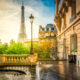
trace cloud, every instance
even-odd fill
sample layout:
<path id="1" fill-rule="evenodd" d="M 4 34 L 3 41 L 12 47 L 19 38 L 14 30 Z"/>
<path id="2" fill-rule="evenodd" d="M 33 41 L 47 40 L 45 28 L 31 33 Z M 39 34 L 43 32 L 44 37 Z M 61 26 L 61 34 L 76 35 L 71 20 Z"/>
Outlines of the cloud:
<path id="1" fill-rule="evenodd" d="M 13 40 L 17 41 L 19 32 L 20 31 L 21 17 L 21 0 L 0 0 L 0 39 L 4 42 L 10 42 L 11 39 L 15 39 Z M 44 26 L 49 23 L 53 23 L 52 17 L 53 19 L 53 17 L 50 11 L 53 9 L 49 7 L 46 7 L 41 0 L 23 0 L 25 1 L 24 6 L 25 4 L 25 25 L 26 29 L 27 37 L 28 38 L 30 39 L 31 35 L 31 29 L 30 25 L 31 26 L 30 24 L 29 17 L 31 13 L 33 14 L 35 18 L 34 17 L 33 32 L 33 36 L 34 38 L 38 38 L 39 26 L 39 25 L 43 25 Z"/>

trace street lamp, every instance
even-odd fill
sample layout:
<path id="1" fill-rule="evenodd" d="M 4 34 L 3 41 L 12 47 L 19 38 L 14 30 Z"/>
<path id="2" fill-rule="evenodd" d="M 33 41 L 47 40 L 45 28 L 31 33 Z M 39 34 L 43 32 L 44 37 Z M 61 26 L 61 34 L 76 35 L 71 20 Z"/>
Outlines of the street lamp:
<path id="1" fill-rule="evenodd" d="M 34 16 L 31 14 L 29 18 L 31 23 L 31 45 L 30 54 L 33 54 L 33 33 L 32 29 Z"/>

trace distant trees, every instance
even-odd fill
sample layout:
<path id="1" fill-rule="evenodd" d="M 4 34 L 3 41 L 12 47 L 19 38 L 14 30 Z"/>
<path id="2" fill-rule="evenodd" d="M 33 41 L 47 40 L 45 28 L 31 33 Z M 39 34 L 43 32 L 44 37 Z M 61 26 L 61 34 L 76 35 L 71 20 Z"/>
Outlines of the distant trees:
<path id="1" fill-rule="evenodd" d="M 0 45 L 0 54 L 5 54 L 7 49 L 8 49 L 8 43 L 3 43 L 5 44 Z"/>
<path id="2" fill-rule="evenodd" d="M 20 42 L 16 42 L 18 43 L 14 43 L 10 45 L 6 51 L 6 54 L 29 54 L 29 52 L 25 46 Z"/>
<path id="3" fill-rule="evenodd" d="M 8 43 L 3 43 L 5 44 L 0 45 L 0 54 L 30 54 L 30 52 L 31 44 L 30 44 L 26 46 L 24 45 L 20 42 L 14 42 L 14 40 L 11 40 L 11 42 L 9 46 Z M 50 42 L 46 42 L 45 40 L 45 42 L 38 44 L 34 44 L 33 42 L 33 53 L 38 53 L 39 55 L 39 59 L 50 59 L 51 50 L 52 46 L 51 48 L 51 43 Z"/>
<path id="4" fill-rule="evenodd" d="M 51 43 L 47 41 L 43 42 L 38 45 L 39 59 L 50 59 L 51 47 Z"/>
<path id="5" fill-rule="evenodd" d="M 12 39 L 11 38 L 10 44 L 12 44 L 16 42 Z"/>
<path id="6" fill-rule="evenodd" d="M 0 39 L 0 45 L 2 45 L 2 41 Z"/>
<path id="7" fill-rule="evenodd" d="M 38 53 L 38 44 L 34 44 L 33 42 L 33 53 Z M 29 53 L 30 53 L 31 45 L 32 44 L 28 44 L 26 47 Z"/>
<path id="8" fill-rule="evenodd" d="M 27 46 L 24 45 L 20 42 L 15 42 L 13 39 L 12 41 L 11 39 L 10 44 L 9 46 L 8 43 L 3 43 L 5 44 L 0 45 L 0 54 L 30 54 L 30 52 L 31 44 L 30 44 Z M 33 44 L 33 51 L 34 53 L 38 53 L 38 44 Z"/>
<path id="9" fill-rule="evenodd" d="M 5 44 L 0 45 L 0 54 L 29 54 L 29 52 L 25 46 L 20 42 L 16 42 L 18 43 L 12 43 L 9 47 L 8 43 L 3 43 Z"/>

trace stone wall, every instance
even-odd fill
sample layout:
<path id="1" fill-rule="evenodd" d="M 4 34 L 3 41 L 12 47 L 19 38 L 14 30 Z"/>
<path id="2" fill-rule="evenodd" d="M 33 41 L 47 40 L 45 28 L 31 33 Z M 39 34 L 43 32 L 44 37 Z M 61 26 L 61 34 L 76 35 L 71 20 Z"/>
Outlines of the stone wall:
<path id="1" fill-rule="evenodd" d="M 80 0 L 76 0 L 76 13 L 80 12 Z"/>
<path id="2" fill-rule="evenodd" d="M 66 54 L 67 52 L 66 58 L 69 58 L 67 57 L 70 53 L 71 55 L 70 44 L 71 43 L 70 40 L 71 35 L 76 34 L 77 34 L 77 52 L 78 50 L 77 55 L 80 55 L 80 18 L 79 17 L 73 22 L 75 23 L 73 23 L 69 26 L 67 27 L 70 27 L 66 29 L 61 35 L 57 36 L 58 47 L 58 51 L 60 59 L 63 58 L 64 58 L 64 54 Z M 64 40 L 65 40 L 65 41 L 64 42 Z M 65 50 L 64 51 L 64 49 L 65 49 Z"/>

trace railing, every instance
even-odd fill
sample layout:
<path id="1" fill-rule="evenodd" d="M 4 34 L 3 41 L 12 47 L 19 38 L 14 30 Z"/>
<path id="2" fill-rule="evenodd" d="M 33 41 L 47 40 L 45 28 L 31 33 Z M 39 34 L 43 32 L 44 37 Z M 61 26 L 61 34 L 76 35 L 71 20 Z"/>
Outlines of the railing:
<path id="1" fill-rule="evenodd" d="M 37 54 L 29 55 L 9 55 L 3 54 L 5 55 L 0 55 L 0 65 L 36 65 L 38 59 L 38 55 Z"/>
<path id="2" fill-rule="evenodd" d="M 76 14 L 74 14 L 70 19 L 70 23 L 73 22 L 76 17 Z"/>

